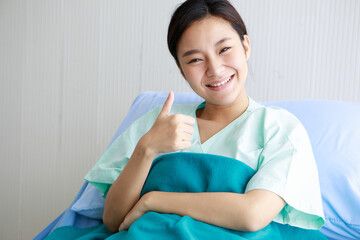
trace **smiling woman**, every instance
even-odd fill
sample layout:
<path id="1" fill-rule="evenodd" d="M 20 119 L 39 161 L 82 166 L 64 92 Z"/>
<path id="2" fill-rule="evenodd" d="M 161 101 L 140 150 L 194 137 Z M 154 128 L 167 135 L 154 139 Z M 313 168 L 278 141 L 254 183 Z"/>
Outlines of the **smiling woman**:
<path id="1" fill-rule="evenodd" d="M 248 101 L 245 87 L 245 83 L 247 75 L 247 61 L 250 55 L 250 50 L 249 39 L 245 34 L 243 42 L 229 22 L 221 18 L 212 16 L 208 16 L 201 20 L 195 22 L 186 29 L 179 40 L 177 50 L 179 56 L 178 65 L 184 77 L 188 82 L 191 87 L 198 95 L 207 100 L 208 108 L 211 104 L 233 106 L 243 102 L 240 111 L 238 106 L 235 107 L 236 111 L 232 111 L 235 117 L 239 117 L 239 111 L 243 112 L 247 106 Z"/>
<path id="2" fill-rule="evenodd" d="M 250 56 L 250 41 L 243 21 L 233 6 L 227 0 L 188 0 L 178 7 L 172 17 L 168 32 L 168 46 L 181 73 L 195 93 L 205 100 L 200 104 L 173 105 L 174 93 L 170 92 L 164 105 L 153 109 L 137 120 L 117 138 L 88 174 L 85 178 L 106 196 L 103 219 L 106 228 L 115 234 L 111 237 L 125 239 L 167 239 L 171 238 L 220 239 L 257 238 L 261 236 L 270 239 L 323 239 L 323 235 L 317 230 L 324 224 L 324 220 L 317 168 L 307 133 L 298 119 L 284 109 L 263 106 L 248 96 L 245 87 L 248 70 L 247 63 Z"/>
<path id="3" fill-rule="evenodd" d="M 189 216 L 197 221 L 229 229 L 245 232 L 254 232 L 275 224 L 280 224 L 307 229 L 318 229 L 324 224 L 317 170 L 308 137 L 300 122 L 291 114 L 282 109 L 261 106 L 246 94 L 245 83 L 247 76 L 247 61 L 250 56 L 250 43 L 243 21 L 233 6 L 227 0 L 187 0 L 173 13 L 168 32 L 168 46 L 181 73 L 195 93 L 205 100 L 203 104 L 185 105 L 173 105 L 174 96 L 171 91 L 162 109 L 156 108 L 138 120 L 125 132 L 120 136 L 88 174 L 86 179 L 106 195 L 105 206 L 103 219 L 106 226 L 112 232 L 120 231 L 122 236 L 132 229 L 138 231 L 137 225 L 131 226 L 152 211 L 164 214 L 176 214 L 180 216 Z M 225 190 L 181 193 L 176 188 L 169 191 L 154 190 L 140 194 L 149 173 L 154 159 L 161 155 L 178 151 L 225 156 L 250 166 L 255 172 L 248 182 L 244 191 L 234 192 Z M 305 176 L 301 174 L 305 169 L 309 173 Z M 158 175 L 157 178 L 166 178 L 166 175 Z M 162 231 L 157 237 L 165 236 Z"/>

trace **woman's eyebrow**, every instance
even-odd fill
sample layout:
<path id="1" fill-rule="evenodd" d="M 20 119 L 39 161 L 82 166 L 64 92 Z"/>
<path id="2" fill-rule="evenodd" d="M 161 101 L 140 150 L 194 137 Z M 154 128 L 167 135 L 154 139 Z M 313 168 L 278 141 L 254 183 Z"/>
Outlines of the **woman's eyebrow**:
<path id="1" fill-rule="evenodd" d="M 230 37 L 226 37 L 218 41 L 215 45 L 216 46 L 221 44 L 226 41 L 232 39 Z"/>
<path id="2" fill-rule="evenodd" d="M 181 56 L 184 57 L 185 57 L 193 54 L 201 52 L 198 50 L 190 50 L 186 52 Z"/>
<path id="3" fill-rule="evenodd" d="M 194 49 L 192 50 L 187 51 L 181 56 L 184 57 L 185 57 L 193 54 L 201 52 L 198 50 Z M 230 37 L 226 37 L 222 39 L 215 43 L 215 46 L 217 46 L 221 44 L 226 41 L 231 39 Z"/>

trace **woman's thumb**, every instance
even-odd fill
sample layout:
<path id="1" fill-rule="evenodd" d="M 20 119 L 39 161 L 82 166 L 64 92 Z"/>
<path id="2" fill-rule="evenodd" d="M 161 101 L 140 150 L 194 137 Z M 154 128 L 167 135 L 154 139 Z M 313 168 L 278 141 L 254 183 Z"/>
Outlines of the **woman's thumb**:
<path id="1" fill-rule="evenodd" d="M 165 115 L 169 116 L 170 114 L 171 109 L 173 104 L 174 98 L 174 93 L 171 91 L 170 90 L 168 97 L 165 102 L 161 111 L 159 115 Z"/>

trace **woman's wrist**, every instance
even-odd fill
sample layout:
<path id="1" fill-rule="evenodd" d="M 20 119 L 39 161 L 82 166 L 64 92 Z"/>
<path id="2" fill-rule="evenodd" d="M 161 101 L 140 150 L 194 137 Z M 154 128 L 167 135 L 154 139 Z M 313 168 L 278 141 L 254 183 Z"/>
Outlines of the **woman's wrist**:
<path id="1" fill-rule="evenodd" d="M 152 148 L 150 143 L 146 137 L 146 135 L 144 135 L 139 141 L 135 149 L 138 153 L 142 154 L 144 158 L 148 159 L 149 158 L 153 160 L 158 154 L 153 148 Z"/>

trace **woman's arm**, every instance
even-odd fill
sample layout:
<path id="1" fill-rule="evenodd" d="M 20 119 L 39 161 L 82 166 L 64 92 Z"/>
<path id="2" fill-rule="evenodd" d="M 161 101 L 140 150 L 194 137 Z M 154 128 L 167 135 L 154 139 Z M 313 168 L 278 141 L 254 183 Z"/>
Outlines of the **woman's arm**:
<path id="1" fill-rule="evenodd" d="M 150 192 L 144 195 L 138 203 L 129 213 L 124 220 L 119 229 L 120 231 L 129 228 L 132 223 L 137 220 L 140 216 L 148 211 L 152 211 L 164 213 L 174 213 L 182 216 L 187 215 L 197 220 L 230 229 L 244 231 L 256 231 L 262 229 L 270 223 L 282 209 L 285 205 L 284 200 L 276 194 L 266 190 L 252 190 L 245 194 L 221 192 L 189 193 L 157 192 Z"/>
<path id="2" fill-rule="evenodd" d="M 139 199 L 140 193 L 149 171 L 154 155 L 149 151 L 139 142 L 134 151 L 131 157 L 120 175 L 111 187 L 106 197 L 103 217 L 103 221 L 106 227 L 112 232 L 116 232 L 120 224 L 126 215 Z"/>
<path id="3" fill-rule="evenodd" d="M 141 190 L 143 186 L 151 166 L 153 159 L 160 153 L 173 152 L 190 147 L 193 130 L 192 126 L 195 122 L 195 118 L 179 114 L 170 115 L 170 111 L 174 100 L 174 95 L 171 91 L 168 97 L 152 128 L 143 136 L 137 144 L 131 157 L 121 173 L 110 189 L 105 200 L 105 204 L 103 217 L 103 221 L 106 227 L 112 232 L 116 232 L 128 213 L 139 200 Z"/>

